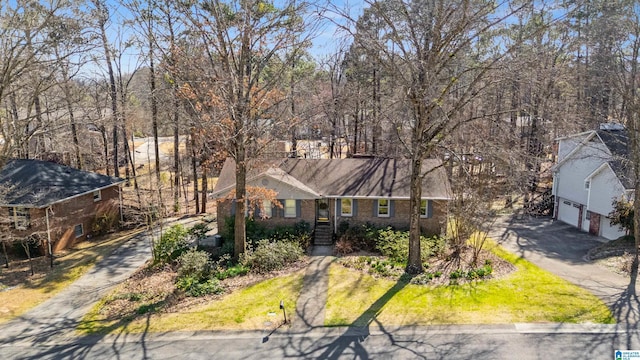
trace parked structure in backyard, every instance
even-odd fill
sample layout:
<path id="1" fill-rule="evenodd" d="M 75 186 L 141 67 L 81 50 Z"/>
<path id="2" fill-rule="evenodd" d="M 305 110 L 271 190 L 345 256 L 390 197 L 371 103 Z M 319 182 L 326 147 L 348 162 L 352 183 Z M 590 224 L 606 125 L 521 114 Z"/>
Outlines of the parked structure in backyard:
<path id="1" fill-rule="evenodd" d="M 83 171 L 47 161 L 20 159 L 18 160 L 9 160 L 0 171 L 0 201 L 2 240 L 18 241 L 30 237 L 38 237 L 47 253 L 58 251 L 69 247 L 86 238 L 91 232 L 91 227 L 97 218 L 106 217 L 119 222 L 121 214 L 120 186 L 125 180 L 95 173 Z"/>
<path id="2" fill-rule="evenodd" d="M 311 224 L 315 231 L 315 244 L 329 244 L 341 221 L 346 221 L 352 224 L 369 223 L 381 226 L 389 225 L 398 228 L 409 228 L 409 199 L 410 161 L 402 159 L 366 158 L 332 159 L 298 159 L 290 158 L 267 161 L 255 161 L 249 164 L 250 171 L 247 177 L 247 186 L 269 189 L 277 193 L 276 199 L 283 207 L 276 207 L 268 199 L 257 209 L 255 219 L 269 226 L 290 225 L 303 220 Z M 444 168 L 439 160 L 424 160 L 422 185 L 421 228 L 424 233 L 430 235 L 442 233 L 445 227 L 447 202 L 451 197 L 450 185 Z M 225 220 L 235 213 L 234 200 L 230 195 L 235 187 L 235 161 L 227 159 L 211 196 L 218 200 L 217 212 L 218 228 L 222 230 Z"/>
<path id="3" fill-rule="evenodd" d="M 633 183 L 631 173 L 627 165 L 628 145 L 628 135 L 624 128 L 616 124 L 603 124 L 599 130 L 589 131 L 565 137 L 558 138 L 558 161 L 553 170 L 553 193 L 555 201 L 555 209 L 554 218 L 593 234 L 601 236 L 607 239 L 615 239 L 625 234 L 624 230 L 616 226 L 611 225 L 608 215 L 613 209 L 612 202 L 624 196 L 628 201 L 633 198 Z"/>

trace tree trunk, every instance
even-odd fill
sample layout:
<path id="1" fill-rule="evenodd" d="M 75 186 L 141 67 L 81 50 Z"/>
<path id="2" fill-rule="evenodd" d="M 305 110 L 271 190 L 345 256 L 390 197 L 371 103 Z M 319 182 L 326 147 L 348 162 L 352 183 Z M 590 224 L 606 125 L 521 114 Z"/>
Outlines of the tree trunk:
<path id="1" fill-rule="evenodd" d="M 202 200 L 201 213 L 206 213 L 207 209 L 207 194 L 208 188 L 207 179 L 208 175 L 207 171 L 207 167 L 206 165 L 202 165 Z"/>
<path id="2" fill-rule="evenodd" d="M 118 118 L 117 95 L 116 83 L 114 73 L 111 57 L 111 53 L 108 44 L 108 40 L 105 26 L 109 16 L 108 11 L 105 5 L 99 1 L 95 0 L 94 3 L 97 9 L 100 13 L 99 25 L 101 38 L 105 56 L 109 79 L 109 84 L 111 103 L 111 107 L 113 119 L 113 156 L 114 176 L 119 178 L 118 143 L 119 145 L 118 136 Z"/>
<path id="3" fill-rule="evenodd" d="M 246 167 L 245 150 L 243 140 L 241 136 L 237 140 L 237 150 L 235 176 L 236 174 L 236 207 L 234 231 L 234 258 L 237 260 L 241 254 L 245 252 L 246 242 L 245 212 L 246 192 Z"/>
<path id="4" fill-rule="evenodd" d="M 157 107 L 155 73 L 154 59 L 153 42 L 150 34 L 149 43 L 149 59 L 150 81 L 150 87 L 151 95 L 150 99 L 151 103 L 151 108 L 152 126 L 154 142 L 155 164 L 156 169 L 155 170 L 156 178 L 158 185 L 158 189 L 160 189 L 160 179 L 161 181 L 160 172 L 160 159 L 158 139 L 158 111 Z"/>
<path id="5" fill-rule="evenodd" d="M 110 169 L 108 165 L 109 158 L 108 155 L 109 155 L 108 150 L 108 141 L 107 136 L 106 129 L 104 126 L 100 126 L 100 132 L 102 137 L 103 145 L 104 162 L 107 176 L 110 176 Z"/>
<path id="6" fill-rule="evenodd" d="M 411 163 L 412 168 L 410 186 L 410 227 L 409 250 L 406 272 L 410 274 L 420 274 L 423 270 L 421 258 L 420 237 L 421 233 L 420 228 L 420 212 L 422 183 L 421 178 L 422 160 L 420 156 L 414 153 Z"/>
<path id="7" fill-rule="evenodd" d="M 180 159 L 179 150 L 179 117 L 178 110 L 179 106 L 177 90 L 174 90 L 174 115 L 173 113 L 174 127 L 174 162 L 173 166 L 174 176 L 174 211 L 178 212 L 180 210 L 179 206 L 180 188 L 180 168 L 179 163 Z"/>
<path id="8" fill-rule="evenodd" d="M 195 135 L 195 131 L 192 127 L 190 133 L 191 155 L 191 162 L 193 177 L 193 186 L 195 205 L 195 214 L 200 213 L 199 198 L 198 194 L 199 194 L 198 186 L 197 165 L 197 160 Z"/>
<path id="9" fill-rule="evenodd" d="M 9 268 L 9 259 L 6 247 L 6 243 L 3 241 L 2 240 L 3 255 L 4 253 L 5 261 L 5 267 L 8 268 Z"/>

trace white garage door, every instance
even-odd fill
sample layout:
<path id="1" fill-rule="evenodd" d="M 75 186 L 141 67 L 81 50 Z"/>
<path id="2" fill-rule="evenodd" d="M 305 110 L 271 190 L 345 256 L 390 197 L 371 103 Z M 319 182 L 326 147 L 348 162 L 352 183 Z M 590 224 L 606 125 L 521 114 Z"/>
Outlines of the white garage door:
<path id="1" fill-rule="evenodd" d="M 576 227 L 578 226 L 579 214 L 579 204 L 566 200 L 560 199 L 559 203 L 558 214 L 558 220 L 559 220 Z"/>
<path id="2" fill-rule="evenodd" d="M 610 223 L 610 219 L 602 215 L 601 219 L 600 230 L 601 236 L 609 240 L 613 240 L 625 235 L 625 232 L 620 230 L 617 225 L 611 226 Z"/>

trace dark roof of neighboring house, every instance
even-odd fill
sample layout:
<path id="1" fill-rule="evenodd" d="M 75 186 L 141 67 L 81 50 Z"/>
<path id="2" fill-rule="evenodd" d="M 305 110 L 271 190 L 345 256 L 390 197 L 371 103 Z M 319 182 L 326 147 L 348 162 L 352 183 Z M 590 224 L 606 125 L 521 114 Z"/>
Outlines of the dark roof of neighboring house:
<path id="1" fill-rule="evenodd" d="M 0 205 L 9 206 L 44 207 L 72 197 L 109 187 L 123 182 L 124 180 L 117 178 L 80 170 L 50 162 L 26 159 L 17 159 L 8 161 L 0 171 Z"/>
<path id="2" fill-rule="evenodd" d="M 322 197 L 375 197 L 408 198 L 410 190 L 411 164 L 409 159 L 363 158 L 335 159 L 297 159 L 289 158 L 269 161 L 249 162 L 248 181 L 253 178 L 262 174 L 275 174 L 268 169 L 276 168 L 304 185 Z M 444 168 L 439 160 L 433 159 L 428 159 L 423 161 L 422 173 L 425 175 L 422 182 L 422 198 L 433 199 L 448 199 L 451 195 L 450 185 Z M 213 193 L 215 197 L 231 190 L 235 184 L 235 160 L 227 159 L 224 165 Z"/>
<path id="3" fill-rule="evenodd" d="M 608 161 L 609 164 L 616 175 L 626 189 L 631 189 L 634 187 L 633 180 L 633 174 L 629 160 L 628 152 L 629 150 L 628 146 L 629 142 L 628 133 L 626 130 L 596 130 L 597 135 L 612 154 L 612 160 Z"/>

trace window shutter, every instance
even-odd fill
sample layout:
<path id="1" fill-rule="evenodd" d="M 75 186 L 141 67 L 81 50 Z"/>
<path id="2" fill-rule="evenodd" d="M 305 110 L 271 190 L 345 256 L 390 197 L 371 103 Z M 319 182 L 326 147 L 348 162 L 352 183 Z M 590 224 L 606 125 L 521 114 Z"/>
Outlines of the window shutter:
<path id="1" fill-rule="evenodd" d="M 337 206 L 337 215 L 341 215 L 342 213 L 342 209 L 341 204 L 342 204 L 341 200 L 342 200 L 341 198 L 337 198 L 336 200 Z"/>
<path id="2" fill-rule="evenodd" d="M 264 206 L 260 203 L 259 203 L 254 206 L 254 217 L 255 219 L 259 219 L 262 218 L 262 206 Z"/>
<path id="3" fill-rule="evenodd" d="M 235 215 L 236 211 L 236 199 L 229 200 L 231 201 L 231 214 L 232 216 Z"/>
<path id="4" fill-rule="evenodd" d="M 353 217 L 357 216 L 358 205 L 357 207 L 357 205 L 358 203 L 356 199 L 352 199 L 352 215 Z"/>
<path id="5" fill-rule="evenodd" d="M 431 200 L 427 200 L 427 218 L 431 218 L 432 216 L 433 208 L 433 204 Z"/>
<path id="6" fill-rule="evenodd" d="M 301 200 L 297 199 L 296 202 L 296 217 L 301 217 Z"/>
<path id="7" fill-rule="evenodd" d="M 281 207 L 275 208 L 275 210 L 273 214 L 273 217 L 284 217 L 284 213 L 285 201 L 284 199 L 277 199 L 277 200 L 281 205 Z"/>
<path id="8" fill-rule="evenodd" d="M 395 209 L 394 200 L 389 200 L 389 215 L 390 217 L 394 217 L 395 215 Z"/>
<path id="9" fill-rule="evenodd" d="M 372 205 L 373 211 L 372 217 L 377 217 L 378 215 L 378 210 L 379 200 L 372 200 L 373 202 L 373 207 Z"/>

